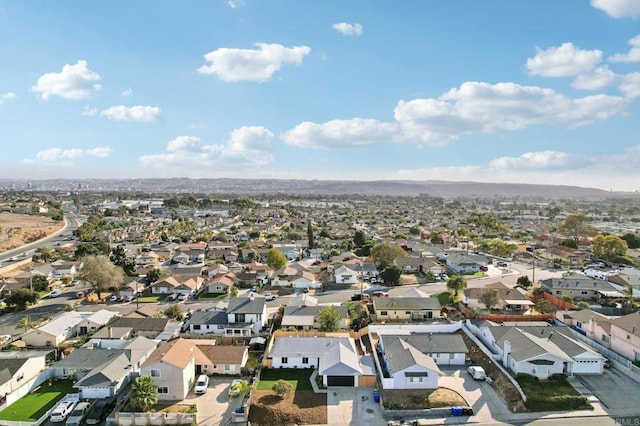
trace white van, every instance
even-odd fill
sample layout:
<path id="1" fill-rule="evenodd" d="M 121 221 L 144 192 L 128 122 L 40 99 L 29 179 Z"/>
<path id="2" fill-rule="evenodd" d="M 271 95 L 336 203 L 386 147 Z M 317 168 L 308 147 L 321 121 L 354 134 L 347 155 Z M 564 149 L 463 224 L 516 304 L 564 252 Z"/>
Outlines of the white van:
<path id="1" fill-rule="evenodd" d="M 468 368 L 468 372 L 474 380 L 485 380 L 486 378 L 486 374 L 483 368 L 479 366 L 469 366 Z"/>
<path id="2" fill-rule="evenodd" d="M 51 422 L 57 423 L 65 421 L 69 415 L 75 408 L 78 402 L 77 400 L 66 400 L 60 402 L 55 408 L 51 414 L 50 419 Z"/>

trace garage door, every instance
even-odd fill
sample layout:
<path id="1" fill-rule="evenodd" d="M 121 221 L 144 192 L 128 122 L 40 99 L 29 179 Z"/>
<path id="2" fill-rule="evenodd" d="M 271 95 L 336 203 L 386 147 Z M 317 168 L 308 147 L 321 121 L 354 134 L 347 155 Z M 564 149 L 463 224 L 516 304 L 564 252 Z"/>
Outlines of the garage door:
<path id="1" fill-rule="evenodd" d="M 354 377 L 352 376 L 328 376 L 327 379 L 327 385 L 330 386 L 336 386 L 353 387 L 354 385 Z"/>

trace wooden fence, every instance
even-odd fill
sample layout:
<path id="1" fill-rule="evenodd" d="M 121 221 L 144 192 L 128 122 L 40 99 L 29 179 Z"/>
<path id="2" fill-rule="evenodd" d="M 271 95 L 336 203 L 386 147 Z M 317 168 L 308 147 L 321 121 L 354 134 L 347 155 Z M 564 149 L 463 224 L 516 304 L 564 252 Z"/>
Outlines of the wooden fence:
<path id="1" fill-rule="evenodd" d="M 555 306 L 561 309 L 567 310 L 573 308 L 574 305 L 547 292 L 537 295 L 531 296 L 530 298 L 535 304 L 539 300 L 543 298 L 547 300 Z"/>

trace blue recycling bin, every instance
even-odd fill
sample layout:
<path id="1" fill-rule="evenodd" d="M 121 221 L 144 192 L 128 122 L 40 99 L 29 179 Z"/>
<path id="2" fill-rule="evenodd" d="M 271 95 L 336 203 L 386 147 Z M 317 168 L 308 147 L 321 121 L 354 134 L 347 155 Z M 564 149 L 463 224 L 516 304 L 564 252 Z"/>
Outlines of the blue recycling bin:
<path id="1" fill-rule="evenodd" d="M 380 401 L 380 395 L 378 391 L 376 390 L 374 390 L 374 395 L 373 393 L 374 398 L 374 402 L 379 403 Z"/>

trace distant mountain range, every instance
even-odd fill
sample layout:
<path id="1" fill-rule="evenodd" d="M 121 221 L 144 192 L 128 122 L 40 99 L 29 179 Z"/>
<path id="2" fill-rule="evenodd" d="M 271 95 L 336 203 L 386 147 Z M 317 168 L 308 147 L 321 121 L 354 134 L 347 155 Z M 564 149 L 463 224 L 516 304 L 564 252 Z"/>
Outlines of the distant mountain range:
<path id="1" fill-rule="evenodd" d="M 335 195 L 358 194 L 372 196 L 376 195 L 389 196 L 416 196 L 425 195 L 449 198 L 458 197 L 483 198 L 541 198 L 545 199 L 634 197 L 639 197 L 640 193 L 606 191 L 600 189 L 561 185 L 520 184 L 440 181 L 339 181 L 317 180 L 253 179 L 231 179 L 150 178 L 146 179 L 66 179 L 34 180 L 0 179 L 0 188 L 21 190 L 30 189 L 36 191 L 112 191 L 164 193 L 201 193 L 234 194 Z"/>

